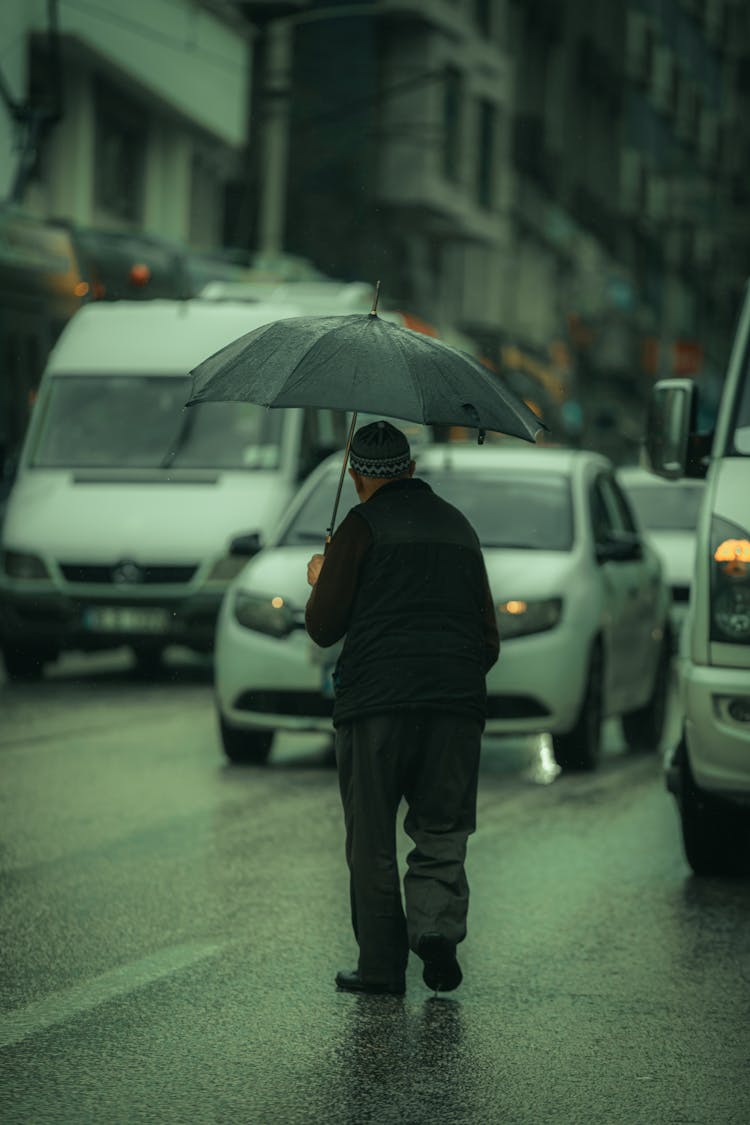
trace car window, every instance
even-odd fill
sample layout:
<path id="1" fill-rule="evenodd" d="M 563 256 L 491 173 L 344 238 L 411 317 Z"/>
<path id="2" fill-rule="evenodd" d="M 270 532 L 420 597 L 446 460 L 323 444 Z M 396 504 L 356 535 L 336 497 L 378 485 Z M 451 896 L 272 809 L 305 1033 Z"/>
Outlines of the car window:
<path id="1" fill-rule="evenodd" d="M 629 500 L 614 478 L 607 478 L 607 484 L 611 489 L 621 525 L 624 531 L 634 534 L 638 534 L 638 526 L 633 514 Z"/>
<path id="2" fill-rule="evenodd" d="M 625 484 L 627 492 L 642 525 L 646 530 L 695 531 L 704 489 L 676 481 L 672 482 L 663 481 L 652 485 Z"/>
<path id="3" fill-rule="evenodd" d="M 592 485 L 589 493 L 590 509 L 590 519 L 593 536 L 595 543 L 602 543 L 607 541 L 616 529 L 613 504 L 607 502 L 604 476 L 598 476 Z"/>
<path id="4" fill-rule="evenodd" d="M 483 547 L 562 551 L 571 550 L 573 542 L 572 507 L 569 480 L 561 474 L 540 472 L 521 477 L 516 473 L 478 472 L 426 468 L 417 472 L 417 476 L 429 483 L 435 492 L 464 513 L 475 529 Z M 321 534 L 329 526 L 339 474 L 334 471 L 321 479 L 284 531 L 281 542 L 286 546 L 321 540 Z M 347 472 L 343 485 L 337 524 L 358 500 L 351 480 Z"/>
<path id="5" fill-rule="evenodd" d="M 280 461 L 281 413 L 248 403 L 205 403 L 189 408 L 183 407 L 189 392 L 189 378 L 144 375 L 122 376 L 64 376 L 52 380 L 44 415 L 31 457 L 32 466 L 50 468 L 153 468 L 276 469 Z"/>

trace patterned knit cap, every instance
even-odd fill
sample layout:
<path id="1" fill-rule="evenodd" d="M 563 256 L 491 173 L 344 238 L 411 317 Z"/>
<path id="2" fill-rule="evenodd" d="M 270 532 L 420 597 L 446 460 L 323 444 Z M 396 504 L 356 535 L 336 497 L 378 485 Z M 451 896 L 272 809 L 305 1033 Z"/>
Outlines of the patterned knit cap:
<path id="1" fill-rule="evenodd" d="M 406 437 L 400 430 L 383 419 L 362 427 L 353 436 L 350 451 L 350 467 L 362 476 L 376 478 L 395 478 L 408 471 L 411 460 L 410 448 Z"/>

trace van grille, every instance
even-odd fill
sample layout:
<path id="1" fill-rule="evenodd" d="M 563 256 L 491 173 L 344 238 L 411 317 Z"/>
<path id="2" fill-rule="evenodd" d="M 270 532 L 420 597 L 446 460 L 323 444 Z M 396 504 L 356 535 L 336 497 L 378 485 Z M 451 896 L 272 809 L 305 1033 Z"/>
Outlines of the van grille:
<path id="1" fill-rule="evenodd" d="M 143 585 L 169 584 L 184 584 L 191 580 L 197 569 L 197 564 L 177 566 L 156 565 L 152 566 L 147 565 L 134 567 L 132 563 L 127 565 L 130 569 L 126 570 L 122 564 L 108 565 L 100 565 L 61 563 L 60 568 L 62 574 L 68 582 L 83 584 Z"/>

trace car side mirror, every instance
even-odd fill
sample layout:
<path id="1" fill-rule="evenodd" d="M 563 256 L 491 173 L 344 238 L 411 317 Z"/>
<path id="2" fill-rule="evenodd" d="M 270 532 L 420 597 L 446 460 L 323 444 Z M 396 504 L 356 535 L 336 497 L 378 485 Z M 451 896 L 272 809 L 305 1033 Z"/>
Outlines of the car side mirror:
<path id="1" fill-rule="evenodd" d="M 252 532 L 234 537 L 230 542 L 229 549 L 229 555 L 250 558 L 257 554 L 262 548 L 262 540 L 260 534 L 256 532 Z"/>
<path id="2" fill-rule="evenodd" d="M 611 533 L 608 537 L 596 544 L 596 558 L 599 563 L 623 561 L 637 561 L 643 557 L 643 549 L 641 540 L 637 534 L 629 533 Z"/>
<path id="3" fill-rule="evenodd" d="M 691 379 L 661 379 L 653 388 L 649 405 L 645 445 L 646 459 L 649 467 L 655 474 L 671 480 L 683 477 L 705 477 L 707 465 L 707 456 L 710 451 L 710 436 L 697 433 L 698 395 L 696 385 Z"/>

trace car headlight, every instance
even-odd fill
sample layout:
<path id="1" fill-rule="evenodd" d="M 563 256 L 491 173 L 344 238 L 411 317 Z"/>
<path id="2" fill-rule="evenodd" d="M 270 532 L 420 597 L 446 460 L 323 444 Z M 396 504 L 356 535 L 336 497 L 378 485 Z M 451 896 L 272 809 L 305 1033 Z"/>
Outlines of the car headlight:
<path id="1" fill-rule="evenodd" d="M 713 517 L 711 531 L 711 639 L 725 643 L 750 644 L 750 535 L 743 528 L 718 517 Z"/>
<path id="2" fill-rule="evenodd" d="M 4 550 L 1 556 L 3 569 L 8 577 L 25 580 L 32 580 L 49 579 L 50 575 L 46 565 L 40 556 L 33 554 L 11 550 Z"/>
<path id="3" fill-rule="evenodd" d="M 238 623 L 248 629 L 268 635 L 278 637 L 287 636 L 295 627 L 295 618 L 292 610 L 281 596 L 262 597 L 237 590 L 233 602 L 233 613 Z"/>
<path id="4" fill-rule="evenodd" d="M 546 631 L 555 627 L 559 622 L 562 612 L 562 598 L 551 598 L 548 599 L 528 601 L 520 599 L 513 599 L 497 604 L 498 627 L 501 639 L 507 639 Z"/>
<path id="5" fill-rule="evenodd" d="M 225 583 L 230 581 L 237 576 L 248 561 L 247 557 L 228 555 L 216 561 L 207 576 L 206 582 L 221 582 Z"/>

